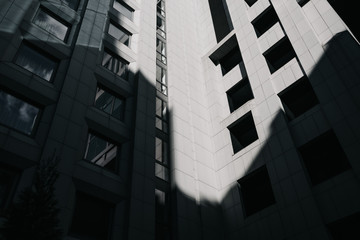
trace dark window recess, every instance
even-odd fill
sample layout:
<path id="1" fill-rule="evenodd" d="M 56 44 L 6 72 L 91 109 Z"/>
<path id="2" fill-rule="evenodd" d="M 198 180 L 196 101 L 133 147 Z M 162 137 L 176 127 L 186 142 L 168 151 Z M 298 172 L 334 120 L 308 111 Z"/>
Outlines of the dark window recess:
<path id="1" fill-rule="evenodd" d="M 208 0 L 209 4 L 214 28 L 217 41 L 218 42 L 220 42 L 226 35 L 230 33 L 230 32 L 233 28 L 231 20 L 229 14 L 226 2 L 221 0 Z"/>
<path id="2" fill-rule="evenodd" d="M 0 164 L 0 216 L 4 212 L 6 208 L 9 204 L 19 177 L 19 172 L 14 169 L 4 165 Z"/>
<path id="3" fill-rule="evenodd" d="M 302 7 L 311 0 L 297 0 L 298 4 Z"/>
<path id="4" fill-rule="evenodd" d="M 219 62 L 221 66 L 222 74 L 224 75 L 234 68 L 237 65 L 243 61 L 242 58 L 239 47 L 236 45 L 234 48 L 223 57 L 220 60 L 219 58 Z"/>
<path id="5" fill-rule="evenodd" d="M 273 73 L 279 69 L 296 56 L 296 54 L 290 42 L 287 37 L 285 37 L 282 39 L 272 47 L 263 54 L 266 59 L 269 68 L 271 73 Z"/>
<path id="6" fill-rule="evenodd" d="M 79 192 L 76 195 L 75 209 L 73 213 L 72 223 L 70 228 L 69 235 L 76 237 L 80 239 L 93 240 L 105 240 L 110 239 L 111 222 L 112 222 L 114 204 L 109 203 L 105 201 L 83 193 Z"/>
<path id="7" fill-rule="evenodd" d="M 308 173 L 312 183 L 314 185 L 318 184 L 335 176 L 345 171 L 351 167 L 344 152 L 336 136 L 332 130 L 331 130 L 317 137 L 300 147 L 299 150 Z"/>
<path id="8" fill-rule="evenodd" d="M 230 134 L 233 148 L 234 154 L 238 152 L 242 149 L 249 145 L 253 142 L 258 139 L 258 137 L 257 133 L 253 119 L 251 112 L 249 112 L 238 120 L 235 123 L 228 127 Z"/>
<path id="9" fill-rule="evenodd" d="M 245 78 L 238 83 L 229 90 L 226 92 L 228 100 L 230 111 L 231 113 L 240 107 L 248 101 L 254 98 L 248 78 Z"/>
<path id="10" fill-rule="evenodd" d="M 292 120 L 304 113 L 319 103 L 317 98 L 309 81 L 307 77 L 304 77 L 294 83 L 279 94 L 281 100 L 284 107 L 285 112 L 289 120 Z"/>
<path id="11" fill-rule="evenodd" d="M 250 7 L 258 1 L 256 0 L 245 0 L 245 1 L 249 7 Z"/>
<path id="12" fill-rule="evenodd" d="M 271 205 L 275 204 L 275 200 L 270 180 L 268 174 L 266 166 L 263 166 L 244 177 L 238 180 L 241 196 L 242 201 L 246 216 L 249 216 Z"/>
<path id="13" fill-rule="evenodd" d="M 261 14 L 255 19 L 252 22 L 252 24 L 256 32 L 257 36 L 258 37 L 259 37 L 263 34 L 279 21 L 279 19 L 273 7 L 271 6 L 268 8 Z"/>
<path id="14" fill-rule="evenodd" d="M 156 227 L 155 232 L 156 238 L 154 239 L 161 240 L 169 240 L 170 238 L 170 229 L 169 225 L 170 217 L 169 218 L 170 210 L 169 193 L 161 190 L 155 189 L 155 203 L 156 223 Z"/>
<path id="15" fill-rule="evenodd" d="M 69 7 L 75 10 L 77 9 L 79 4 L 79 0 L 63 0 Z"/>
<path id="16" fill-rule="evenodd" d="M 359 229 L 360 223 L 360 212 L 356 213 L 336 221 L 328 225 L 328 229 L 331 235 L 333 240 L 355 239 L 360 239 L 360 233 Z"/>
<path id="17" fill-rule="evenodd" d="M 328 0 L 328 1 L 333 8 L 346 24 L 357 39 L 359 42 L 360 40 L 360 30 L 359 25 L 358 8 L 356 4 L 356 1 L 350 1 L 332 0 Z"/>

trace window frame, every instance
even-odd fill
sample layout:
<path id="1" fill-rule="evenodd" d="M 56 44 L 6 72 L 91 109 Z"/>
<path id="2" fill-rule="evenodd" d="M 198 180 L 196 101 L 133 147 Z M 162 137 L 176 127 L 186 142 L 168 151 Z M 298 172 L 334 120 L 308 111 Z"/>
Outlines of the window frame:
<path id="1" fill-rule="evenodd" d="M 156 126 L 155 124 L 156 129 L 157 129 L 165 133 L 168 133 L 169 120 L 168 117 L 168 109 L 167 102 L 160 97 L 158 96 L 156 96 L 156 100 L 155 104 L 156 110 L 155 108 L 156 118 Z M 157 104 L 159 99 L 160 102 L 161 100 L 161 104 L 159 107 Z M 158 123 L 162 124 L 161 125 L 161 128 L 158 127 Z M 160 110 L 160 115 L 158 114 L 158 110 Z"/>
<path id="2" fill-rule="evenodd" d="M 126 98 L 117 94 L 115 94 L 111 91 L 110 91 L 105 87 L 99 84 L 97 87 L 95 95 L 94 106 L 97 109 L 105 113 L 110 116 L 115 118 L 123 122 L 125 118 L 126 104 Z M 101 93 L 98 97 L 98 95 L 100 91 L 102 91 L 110 95 L 111 95 L 112 99 L 111 100 L 111 112 L 109 113 L 100 108 L 96 106 L 96 101 L 101 95 Z M 113 115 L 114 112 L 115 100 L 119 100 L 122 101 L 122 105 L 123 105 L 121 112 L 121 117 L 117 117 Z"/>
<path id="3" fill-rule="evenodd" d="M 109 48 L 105 46 L 103 50 L 101 66 L 114 74 L 122 79 L 126 81 L 128 81 L 129 75 L 129 62 L 124 59 Z M 114 59 L 118 62 L 114 62 L 114 60 L 112 60 L 111 65 L 111 69 L 105 66 L 104 62 L 105 54 L 106 54 L 112 57 L 111 59 Z M 122 75 L 118 75 L 119 65 L 121 63 L 125 65 L 125 73 Z M 117 71 L 114 70 L 118 69 L 117 70 Z"/>
<path id="4" fill-rule="evenodd" d="M 166 23 L 165 19 L 158 15 L 156 17 L 156 30 L 157 36 L 159 36 L 163 38 L 164 39 L 166 39 Z M 160 20 L 163 24 L 164 25 L 158 25 L 158 22 L 159 18 Z M 163 29 L 160 27 L 163 26 Z"/>
<path id="5" fill-rule="evenodd" d="M 167 52 L 166 46 L 166 42 L 159 38 L 157 38 L 156 41 L 157 41 L 156 46 L 156 59 L 162 63 L 166 65 L 167 63 L 167 59 L 166 50 Z M 159 50 L 158 48 L 160 48 L 160 52 Z"/>
<path id="6" fill-rule="evenodd" d="M 156 87 L 157 91 L 165 95 L 166 97 L 168 94 L 167 77 L 167 71 L 166 67 L 162 66 L 161 65 L 157 63 L 156 66 L 157 70 L 156 68 Z M 158 79 L 158 69 L 160 69 L 160 79 Z M 163 83 L 163 79 L 164 77 L 165 81 Z"/>
<path id="7" fill-rule="evenodd" d="M 116 22 L 115 20 L 111 19 L 109 21 L 107 32 L 108 35 L 119 42 L 130 48 L 131 44 L 132 33 L 131 32 L 127 30 Z M 115 28 L 123 33 L 128 36 L 127 42 L 129 42 L 126 44 L 124 43 L 119 39 L 110 33 L 110 27 L 111 25 Z"/>
<path id="8" fill-rule="evenodd" d="M 125 3 L 124 1 L 120 0 L 114 0 L 112 6 L 112 8 L 116 10 L 118 12 L 123 16 L 131 21 L 135 20 L 134 19 L 134 14 L 135 10 Z M 116 3 L 126 9 L 130 13 L 130 17 L 129 17 L 118 9 L 118 8 L 115 7 Z"/>

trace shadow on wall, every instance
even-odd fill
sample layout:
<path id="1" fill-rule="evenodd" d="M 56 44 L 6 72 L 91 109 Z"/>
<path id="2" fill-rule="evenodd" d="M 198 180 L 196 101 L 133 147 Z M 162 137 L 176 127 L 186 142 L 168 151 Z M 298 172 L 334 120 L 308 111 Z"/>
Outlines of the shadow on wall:
<path id="1" fill-rule="evenodd" d="M 283 112 L 278 112 L 273 118 L 267 140 L 261 144 L 261 148 L 245 171 L 244 177 L 233 184 L 220 203 L 204 200 L 197 204 L 194 198 L 188 196 L 178 189 L 173 193 L 174 197 L 173 209 L 176 209 L 177 217 L 173 217 L 177 232 L 173 239 L 222 239 L 226 240 L 237 239 L 299 239 L 351 239 L 347 236 L 359 236 L 356 227 L 359 222 L 359 214 L 351 217 L 352 223 L 333 226 L 334 222 L 360 211 L 360 184 L 359 180 L 360 170 L 359 162 L 360 132 L 358 125 L 360 121 L 360 73 L 359 69 L 360 57 L 360 48 L 348 32 L 342 32 L 333 37 L 324 47 L 325 52 L 307 77 L 320 103 L 290 122 Z M 345 167 L 331 155 L 324 161 L 319 162 L 320 168 L 307 165 L 302 158 L 299 149 L 311 140 L 329 131 L 333 131 L 343 150 Z M 324 151 L 308 150 L 309 155 L 325 155 L 332 151 L 329 146 L 319 147 Z M 312 182 L 315 176 L 323 179 L 318 183 Z M 333 235 L 335 231 L 339 235 Z"/>

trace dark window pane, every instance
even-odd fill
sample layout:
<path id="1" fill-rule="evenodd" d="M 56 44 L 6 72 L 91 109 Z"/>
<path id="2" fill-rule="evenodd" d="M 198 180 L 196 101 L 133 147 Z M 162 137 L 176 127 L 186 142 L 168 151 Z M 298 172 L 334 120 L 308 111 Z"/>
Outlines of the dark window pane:
<path id="1" fill-rule="evenodd" d="M 223 75 L 224 75 L 232 69 L 237 65 L 242 62 L 242 57 L 238 46 L 237 44 L 234 48 L 223 57 L 220 60 L 219 58 L 219 63 L 220 63 Z"/>
<path id="2" fill-rule="evenodd" d="M 161 37 L 166 38 L 165 27 L 165 19 L 164 21 L 161 17 L 157 16 L 157 35 L 158 33 Z"/>
<path id="3" fill-rule="evenodd" d="M 360 223 L 360 212 L 356 213 L 336 221 L 328 225 L 328 228 L 333 240 L 341 240 L 350 239 L 348 240 L 355 239 L 360 239 L 360 233 L 359 229 Z"/>
<path id="4" fill-rule="evenodd" d="M 129 8 L 126 4 L 119 0 L 115 0 L 113 5 L 114 9 L 116 9 L 118 11 L 127 18 L 131 20 L 133 20 L 133 10 Z"/>
<path id="5" fill-rule="evenodd" d="M 116 165 L 117 146 L 114 144 L 107 141 L 102 138 L 92 134 L 89 134 L 88 141 L 87 149 L 85 153 L 85 160 L 107 169 L 111 171 L 116 171 L 116 169 L 117 163 Z"/>
<path id="6" fill-rule="evenodd" d="M 165 42 L 164 42 L 157 38 L 157 43 L 156 47 L 157 53 L 157 59 L 163 63 L 166 64 L 166 47 Z"/>
<path id="7" fill-rule="evenodd" d="M 168 146 L 166 141 L 157 137 L 155 139 L 155 157 L 156 161 L 158 161 L 166 165 L 168 164 Z"/>
<path id="8" fill-rule="evenodd" d="M 114 24 L 110 22 L 108 32 L 110 35 L 122 43 L 127 46 L 129 46 L 130 42 L 130 38 L 131 34 L 122 29 Z"/>
<path id="9" fill-rule="evenodd" d="M 344 152 L 336 136 L 332 130 L 319 136 L 307 143 L 300 147 L 299 150 L 312 183 L 314 185 L 318 184 L 339 174 L 345 171 L 351 167 Z"/>
<path id="10" fill-rule="evenodd" d="M 166 70 L 162 67 L 158 65 L 156 67 L 156 81 L 157 79 L 156 86 L 158 91 L 166 95 L 167 95 L 167 85 L 166 74 Z"/>
<path id="11" fill-rule="evenodd" d="M 46 12 L 42 9 L 40 8 L 37 14 L 34 19 L 34 23 L 46 31 L 58 38 L 64 41 L 66 38 L 69 28 L 69 27 Z"/>
<path id="12" fill-rule="evenodd" d="M 120 120 L 123 120 L 124 116 L 125 106 L 125 99 L 120 97 L 116 97 L 111 94 L 103 89 L 99 88 L 98 87 L 95 99 L 95 107 L 111 115 Z"/>
<path id="13" fill-rule="evenodd" d="M 257 0 L 245 0 L 245 1 L 248 5 L 248 6 L 252 7 L 251 6 L 257 2 Z"/>
<path id="14" fill-rule="evenodd" d="M 19 175 L 17 171 L 16 170 L 3 165 L 0 165 L 0 213 L 5 210 L 5 209 L 9 203 L 12 193 L 17 182 L 18 177 Z"/>
<path id="15" fill-rule="evenodd" d="M 69 234 L 80 239 L 91 240 L 106 240 L 110 238 L 111 223 L 113 214 L 114 205 L 105 201 L 83 193 L 78 192 L 76 195 L 76 199 L 71 226 L 70 229 Z"/>
<path id="16" fill-rule="evenodd" d="M 256 32 L 257 36 L 258 37 L 259 37 L 263 34 L 279 21 L 278 17 L 273 7 L 271 6 L 267 9 L 255 19 L 252 23 Z"/>
<path id="17" fill-rule="evenodd" d="M 227 92 L 228 101 L 230 109 L 230 112 L 233 112 L 244 104 L 251 99 L 253 99 L 253 95 L 250 84 L 247 77 L 238 83 L 229 90 Z"/>
<path id="18" fill-rule="evenodd" d="M 238 181 L 240 187 L 241 197 L 245 211 L 246 216 L 249 216 L 275 203 L 275 200 L 271 184 L 266 167 L 267 166 L 263 166 L 239 180 Z"/>
<path id="19" fill-rule="evenodd" d="M 63 0 L 69 7 L 75 10 L 78 8 L 79 0 Z"/>
<path id="20" fill-rule="evenodd" d="M 165 181 L 169 181 L 169 169 L 166 167 L 156 162 L 155 165 L 155 176 Z"/>
<path id="21" fill-rule="evenodd" d="M 54 73 L 57 66 L 57 62 L 52 59 L 44 54 L 28 46 L 23 44 L 20 48 L 17 56 L 15 60 L 16 64 L 31 72 L 48 81 L 50 81 Z"/>
<path id="22" fill-rule="evenodd" d="M 158 0 L 157 5 L 157 12 L 163 16 L 165 16 L 165 4 L 164 0 Z"/>
<path id="23" fill-rule="evenodd" d="M 30 104 L 15 97 L 0 90 L 0 123 L 7 126 L 15 129 L 19 131 L 28 135 L 32 134 L 37 119 L 39 114 L 39 108 L 36 107 Z"/>
<path id="24" fill-rule="evenodd" d="M 128 63 L 124 60 L 118 56 L 107 49 L 106 50 L 105 48 L 102 62 L 102 66 L 113 72 L 124 79 L 127 80 L 128 70 Z"/>

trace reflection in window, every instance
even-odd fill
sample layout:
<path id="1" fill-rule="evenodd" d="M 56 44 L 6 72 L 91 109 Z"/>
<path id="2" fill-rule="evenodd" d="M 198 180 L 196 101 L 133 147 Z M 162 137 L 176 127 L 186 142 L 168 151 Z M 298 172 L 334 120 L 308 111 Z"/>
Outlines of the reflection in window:
<path id="1" fill-rule="evenodd" d="M 77 9 L 79 2 L 79 0 L 63 0 L 69 7 L 75 10 Z"/>
<path id="2" fill-rule="evenodd" d="M 33 21 L 37 25 L 48 32 L 61 40 L 65 41 L 69 28 L 69 27 L 46 12 L 42 9 L 40 8 Z"/>
<path id="3" fill-rule="evenodd" d="M 117 151 L 118 147 L 114 144 L 109 142 L 106 140 L 91 133 L 89 133 L 87 148 L 85 154 L 85 160 L 95 164 L 111 171 L 116 171 L 117 165 L 116 161 Z"/>
<path id="4" fill-rule="evenodd" d="M 157 34 L 164 38 L 166 38 L 165 27 L 165 20 L 158 16 L 157 17 Z"/>
<path id="5" fill-rule="evenodd" d="M 133 20 L 133 10 L 130 8 L 124 3 L 120 0 L 115 0 L 113 6 L 113 8 L 120 12 L 123 15 L 127 18 L 131 20 Z"/>
<path id="6" fill-rule="evenodd" d="M 166 70 L 162 67 L 158 65 L 156 67 L 156 85 L 157 91 L 158 91 L 166 95 L 167 95 L 167 83 Z"/>
<path id="7" fill-rule="evenodd" d="M 163 16 L 165 16 L 165 4 L 164 0 L 157 0 L 157 13 L 158 13 Z"/>
<path id="8" fill-rule="evenodd" d="M 157 43 L 156 47 L 157 51 L 157 59 L 163 63 L 166 64 L 166 49 L 165 42 L 164 42 L 161 40 L 157 38 Z"/>
<path id="9" fill-rule="evenodd" d="M 156 98 L 156 127 L 164 132 L 166 132 L 168 131 L 167 116 L 167 109 L 166 102 L 161 99 L 157 97 Z"/>
<path id="10" fill-rule="evenodd" d="M 128 70 L 128 63 L 117 55 L 105 48 L 102 62 L 102 66 L 115 73 L 122 78 L 127 80 Z"/>
<path id="11" fill-rule="evenodd" d="M 166 141 L 160 138 L 156 137 L 155 140 L 155 161 L 156 159 L 155 168 L 155 176 L 166 181 L 169 181 L 168 152 L 168 145 Z"/>
<path id="12" fill-rule="evenodd" d="M 130 37 L 132 35 L 128 32 L 119 27 L 112 22 L 110 22 L 108 32 L 110 35 L 122 43 L 127 46 L 129 46 L 130 41 Z"/>
<path id="13" fill-rule="evenodd" d="M 123 98 L 113 96 L 113 95 L 106 91 L 100 88 L 97 88 L 97 91 L 95 99 L 95 107 L 111 115 L 120 120 L 123 120 L 124 116 L 125 108 L 125 99 Z"/>
<path id="14" fill-rule="evenodd" d="M 0 123 L 9 127 L 17 130 L 28 135 L 32 134 L 37 119 L 39 114 L 39 109 L 34 106 L 15 97 L 0 90 Z"/>
<path id="15" fill-rule="evenodd" d="M 19 176 L 17 171 L 6 166 L 2 165 L 0 165 L 0 214 L 4 211 L 10 201 L 11 196 L 15 186 L 17 182 L 18 176 Z"/>
<path id="16" fill-rule="evenodd" d="M 57 62 L 53 59 L 38 51 L 32 48 L 27 45 L 23 44 L 20 48 L 18 52 L 18 54 L 15 60 L 15 63 L 20 66 L 31 72 L 48 81 L 50 81 L 54 73 L 57 66 Z"/>

